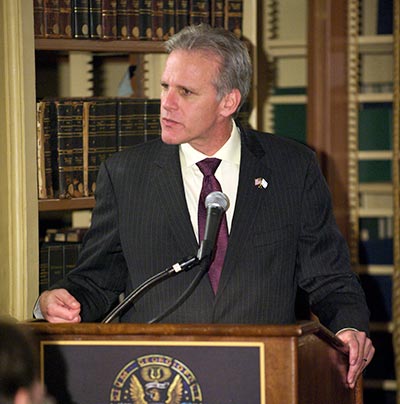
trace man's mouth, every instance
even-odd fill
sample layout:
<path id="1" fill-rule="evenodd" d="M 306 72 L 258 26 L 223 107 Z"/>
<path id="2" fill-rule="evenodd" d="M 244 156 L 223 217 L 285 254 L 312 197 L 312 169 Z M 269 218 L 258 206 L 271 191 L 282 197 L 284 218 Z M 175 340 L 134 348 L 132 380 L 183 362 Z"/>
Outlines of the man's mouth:
<path id="1" fill-rule="evenodd" d="M 175 126 L 180 124 L 180 123 L 176 121 L 169 118 L 167 118 L 163 117 L 162 120 L 162 124 L 166 126 Z"/>

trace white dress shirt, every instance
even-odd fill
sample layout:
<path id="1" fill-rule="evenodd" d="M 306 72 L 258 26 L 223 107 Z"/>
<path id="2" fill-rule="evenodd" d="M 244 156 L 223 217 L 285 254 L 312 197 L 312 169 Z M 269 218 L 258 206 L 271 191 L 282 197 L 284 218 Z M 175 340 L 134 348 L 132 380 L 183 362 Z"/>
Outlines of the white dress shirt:
<path id="1" fill-rule="evenodd" d="M 219 182 L 222 190 L 228 197 L 230 204 L 226 212 L 228 232 L 230 232 L 235 205 L 239 177 L 239 173 L 241 150 L 241 142 L 239 130 L 233 122 L 231 135 L 227 142 L 212 156 L 205 155 L 186 143 L 180 145 L 180 158 L 184 188 L 187 203 L 193 228 L 198 239 L 198 203 L 203 181 L 203 175 L 196 163 L 204 159 L 214 157 L 222 160 L 216 171 L 215 176 Z"/>

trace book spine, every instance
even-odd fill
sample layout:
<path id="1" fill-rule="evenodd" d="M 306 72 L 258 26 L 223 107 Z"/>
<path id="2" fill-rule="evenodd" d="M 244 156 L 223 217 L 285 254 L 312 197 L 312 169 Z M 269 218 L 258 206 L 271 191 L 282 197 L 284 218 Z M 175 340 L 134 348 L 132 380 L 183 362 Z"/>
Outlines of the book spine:
<path id="1" fill-rule="evenodd" d="M 55 285 L 56 283 L 64 278 L 64 263 L 63 244 L 50 244 L 48 248 L 48 260 L 49 282 L 49 287 Z"/>
<path id="2" fill-rule="evenodd" d="M 197 25 L 203 23 L 210 24 L 210 4 L 209 0 L 190 0 L 189 21 L 191 25 Z"/>
<path id="3" fill-rule="evenodd" d="M 117 5 L 117 38 L 123 40 L 128 39 L 128 0 L 118 0 Z"/>
<path id="4" fill-rule="evenodd" d="M 60 31 L 59 37 L 62 38 L 72 38 L 72 12 L 71 1 L 69 0 L 59 0 L 59 33 Z"/>
<path id="5" fill-rule="evenodd" d="M 117 2 L 114 0 L 103 0 L 102 3 L 102 39 L 117 39 Z"/>
<path id="6" fill-rule="evenodd" d="M 163 27 L 163 39 L 167 41 L 170 37 L 174 35 L 175 31 L 175 6 L 176 8 L 175 0 L 164 0 L 164 6 Z"/>
<path id="7" fill-rule="evenodd" d="M 175 32 L 178 32 L 183 28 L 189 24 L 189 0 L 176 0 L 175 11 Z"/>
<path id="8" fill-rule="evenodd" d="M 105 99 L 103 100 L 98 99 L 91 103 L 89 107 L 89 125 L 88 148 L 88 192 L 89 196 L 94 194 L 96 187 L 96 182 L 100 164 L 117 151 L 116 138 L 117 134 L 116 121 L 116 117 L 117 105 L 116 100 Z"/>
<path id="9" fill-rule="evenodd" d="M 117 146 L 119 152 L 125 149 L 144 142 L 145 140 L 145 99 L 138 99 L 128 98 L 126 99 L 119 99 L 117 107 L 118 108 L 117 115 Z"/>
<path id="10" fill-rule="evenodd" d="M 40 247 L 39 254 L 39 294 L 40 294 L 49 288 L 49 246 L 47 243 L 43 243 Z"/>
<path id="11" fill-rule="evenodd" d="M 158 138 L 160 135 L 160 121 L 159 123 L 160 115 L 160 99 L 146 99 L 145 102 L 145 141 L 149 141 Z"/>
<path id="12" fill-rule="evenodd" d="M 72 13 L 73 37 L 77 39 L 89 39 L 89 0 L 73 0 Z"/>
<path id="13" fill-rule="evenodd" d="M 59 183 L 58 196 L 60 199 L 82 197 L 84 196 L 83 167 L 83 124 L 82 120 L 83 110 L 83 103 L 79 101 L 60 100 L 56 102 L 57 114 L 57 132 L 58 154 L 58 173 Z"/>
<path id="14" fill-rule="evenodd" d="M 39 193 L 39 197 L 54 199 L 54 189 L 59 186 L 54 174 L 57 169 L 57 157 L 58 159 L 56 140 L 57 136 L 55 104 L 51 101 L 40 101 L 38 107 L 38 122 L 37 126 L 40 133 L 38 133 L 38 143 L 40 142 L 38 153 L 38 157 L 40 160 L 40 167 L 38 167 L 38 175 L 41 177 L 42 189 Z"/>
<path id="15" fill-rule="evenodd" d="M 224 0 L 212 0 L 211 5 L 211 25 L 214 27 L 219 28 L 223 28 L 225 27 L 224 14 Z"/>
<path id="16" fill-rule="evenodd" d="M 44 34 L 45 38 L 59 38 L 59 0 L 44 0 Z"/>
<path id="17" fill-rule="evenodd" d="M 139 40 L 151 40 L 153 36 L 152 31 L 152 0 L 139 0 Z"/>
<path id="18" fill-rule="evenodd" d="M 152 39 L 155 40 L 162 40 L 164 35 L 163 29 L 164 11 L 164 0 L 152 0 L 151 20 L 152 22 Z"/>
<path id="19" fill-rule="evenodd" d="M 89 28 L 90 38 L 94 39 L 98 39 L 102 38 L 102 11 L 101 13 L 102 7 L 102 0 L 89 0 Z"/>
<path id="20" fill-rule="evenodd" d="M 225 0 L 225 29 L 234 33 L 237 38 L 242 38 L 242 31 L 243 9 L 243 0 Z"/>
<path id="21" fill-rule="evenodd" d="M 74 269 L 78 260 L 79 253 L 81 248 L 81 244 L 79 243 L 66 243 L 63 247 L 63 270 L 64 276 L 67 276 L 70 271 Z"/>
<path id="22" fill-rule="evenodd" d="M 34 6 L 33 4 L 34 12 L 34 36 L 37 38 L 43 38 L 44 36 L 44 11 L 43 0 L 34 0 Z"/>
<path id="23" fill-rule="evenodd" d="M 127 22 L 127 39 L 134 40 L 139 40 L 140 35 L 139 28 L 139 0 L 127 0 L 127 10 L 126 14 Z"/>
<path id="24" fill-rule="evenodd" d="M 83 183 L 84 195 L 87 196 L 89 195 L 88 184 L 88 176 L 89 156 L 88 158 L 89 150 L 89 136 L 90 114 L 90 109 L 93 101 L 87 101 L 83 100 L 82 122 L 82 134 L 83 140 L 82 138 L 83 148 Z"/>
<path id="25" fill-rule="evenodd" d="M 44 138 L 43 123 L 43 103 L 39 102 L 36 105 L 36 124 L 37 146 L 37 165 L 38 195 L 39 199 L 46 199 L 47 197 L 46 187 L 45 166 Z"/>

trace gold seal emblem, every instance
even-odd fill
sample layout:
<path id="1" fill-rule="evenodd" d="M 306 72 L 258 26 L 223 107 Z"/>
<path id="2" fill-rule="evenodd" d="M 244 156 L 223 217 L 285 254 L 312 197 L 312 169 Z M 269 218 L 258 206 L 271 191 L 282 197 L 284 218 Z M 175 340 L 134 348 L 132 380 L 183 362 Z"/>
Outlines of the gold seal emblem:
<path id="1" fill-rule="evenodd" d="M 202 392 L 194 374 L 186 365 L 177 359 L 162 355 L 154 354 L 136 358 L 123 367 L 116 377 L 111 388 L 110 397 L 110 404 L 202 404 Z"/>

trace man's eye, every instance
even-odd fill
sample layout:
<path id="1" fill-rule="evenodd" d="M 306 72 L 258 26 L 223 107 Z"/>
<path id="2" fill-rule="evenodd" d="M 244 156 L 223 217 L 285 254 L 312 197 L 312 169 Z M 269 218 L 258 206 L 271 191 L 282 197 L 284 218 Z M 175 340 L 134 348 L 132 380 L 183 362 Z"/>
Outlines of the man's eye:
<path id="1" fill-rule="evenodd" d="M 168 85 L 165 83 L 161 83 L 161 87 L 163 90 L 167 90 L 168 89 Z"/>
<path id="2" fill-rule="evenodd" d="M 181 90 L 182 95 L 188 96 L 186 95 L 191 95 L 192 93 L 190 90 L 183 88 Z"/>

